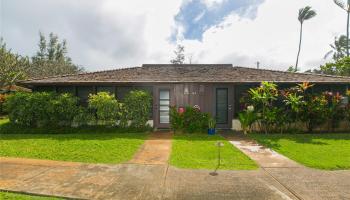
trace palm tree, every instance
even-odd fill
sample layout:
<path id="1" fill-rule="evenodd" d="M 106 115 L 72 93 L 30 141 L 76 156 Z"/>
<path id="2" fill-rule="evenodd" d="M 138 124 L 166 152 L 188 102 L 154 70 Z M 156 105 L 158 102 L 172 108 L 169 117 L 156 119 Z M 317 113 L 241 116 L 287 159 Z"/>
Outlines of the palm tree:
<path id="1" fill-rule="evenodd" d="M 301 8 L 299 11 L 298 19 L 300 23 L 300 36 L 299 47 L 297 57 L 295 68 L 295 71 L 297 71 L 299 59 L 300 52 L 301 48 L 302 38 L 303 25 L 304 21 L 308 20 L 316 16 L 316 11 L 312 10 L 310 6 L 306 6 L 305 8 Z"/>
<path id="2" fill-rule="evenodd" d="M 327 52 L 327 53 L 324 57 L 324 59 L 328 58 L 331 54 L 332 56 L 332 58 L 336 61 L 346 56 L 347 51 L 348 47 L 347 38 L 345 35 L 341 35 L 339 38 L 335 37 L 335 39 L 334 44 L 330 44 L 331 50 Z"/>
<path id="3" fill-rule="evenodd" d="M 347 41 L 346 39 L 347 43 L 346 55 L 349 57 L 349 29 L 350 13 L 350 0 L 347 0 L 347 3 L 346 3 L 341 0 L 333 0 L 334 2 L 334 3 L 347 12 Z"/>

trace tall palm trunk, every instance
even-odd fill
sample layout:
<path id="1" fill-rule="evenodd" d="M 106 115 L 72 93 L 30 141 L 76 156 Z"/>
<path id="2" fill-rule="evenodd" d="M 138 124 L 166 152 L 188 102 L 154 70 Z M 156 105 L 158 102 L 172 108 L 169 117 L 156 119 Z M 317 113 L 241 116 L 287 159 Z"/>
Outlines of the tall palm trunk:
<path id="1" fill-rule="evenodd" d="M 296 61 L 295 70 L 296 72 L 298 69 L 298 65 L 300 52 L 301 50 L 302 36 L 303 27 L 303 23 L 301 21 L 300 25 L 301 23 L 300 30 L 300 36 L 299 47 Z"/>
<path id="2" fill-rule="evenodd" d="M 348 7 L 347 17 L 347 55 L 349 58 L 349 25 L 350 15 L 350 11 Z M 349 0 L 348 2 L 348 6 L 349 6 Z"/>

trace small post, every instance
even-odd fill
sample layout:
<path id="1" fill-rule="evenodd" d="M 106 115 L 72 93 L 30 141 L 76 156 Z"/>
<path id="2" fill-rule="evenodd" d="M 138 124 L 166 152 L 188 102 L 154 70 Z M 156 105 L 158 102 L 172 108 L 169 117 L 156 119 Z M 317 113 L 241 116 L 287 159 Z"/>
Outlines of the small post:
<path id="1" fill-rule="evenodd" d="M 260 62 L 258 60 L 256 64 L 257 64 L 257 68 L 258 70 L 260 66 Z"/>
<path id="2" fill-rule="evenodd" d="M 211 174 L 209 175 L 216 176 L 218 175 L 217 171 L 219 168 L 221 164 L 221 147 L 225 146 L 224 145 L 223 142 L 219 141 L 215 143 L 217 144 L 216 145 L 218 148 L 218 164 L 216 168 L 213 172 L 209 173 Z"/>

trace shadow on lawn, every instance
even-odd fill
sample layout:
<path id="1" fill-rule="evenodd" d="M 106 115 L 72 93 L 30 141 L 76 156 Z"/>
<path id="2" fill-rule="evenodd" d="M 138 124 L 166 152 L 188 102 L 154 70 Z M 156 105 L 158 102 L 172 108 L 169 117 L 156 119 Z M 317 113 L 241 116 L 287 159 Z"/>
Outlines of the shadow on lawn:
<path id="1" fill-rule="evenodd" d="M 251 137 L 256 140 L 260 143 L 273 148 L 279 149 L 281 145 L 279 145 L 281 139 L 282 140 L 287 140 L 291 141 L 295 143 L 303 144 L 322 145 L 331 145 L 326 141 L 329 140 L 350 140 L 350 135 L 349 133 L 323 134 L 325 133 L 321 134 L 273 134 L 269 135 L 257 134 L 252 134 Z"/>
<path id="2" fill-rule="evenodd" d="M 67 140 L 75 139 L 84 140 L 110 140 L 118 138 L 133 139 L 143 139 L 147 135 L 147 131 L 140 131 L 128 129 L 109 128 L 105 127 L 97 126 L 76 128 L 66 127 L 57 127 L 47 128 L 49 127 L 40 128 L 23 127 L 9 123 L 5 123 L 0 126 L 1 140 L 6 140 L 29 139 L 44 139 Z"/>

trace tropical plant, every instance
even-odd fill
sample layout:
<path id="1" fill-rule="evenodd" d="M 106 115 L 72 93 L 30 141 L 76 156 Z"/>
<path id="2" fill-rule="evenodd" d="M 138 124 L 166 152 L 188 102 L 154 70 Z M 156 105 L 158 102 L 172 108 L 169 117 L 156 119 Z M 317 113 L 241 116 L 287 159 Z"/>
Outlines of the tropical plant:
<path id="1" fill-rule="evenodd" d="M 349 30 L 350 14 L 350 0 L 347 0 L 346 4 L 344 1 L 340 0 L 334 0 L 334 3 L 337 5 L 342 9 L 347 12 L 347 26 L 346 24 L 347 32 L 347 36 L 346 36 L 347 38 L 346 43 L 347 43 L 346 47 L 347 47 L 346 51 L 346 55 L 349 57 L 350 56 L 349 53 Z"/>
<path id="2" fill-rule="evenodd" d="M 245 135 L 246 134 L 250 132 L 251 132 L 251 128 L 254 123 L 257 119 L 257 116 L 255 112 L 254 114 L 254 110 L 248 109 L 247 109 L 237 115 L 240 122 L 242 129 Z"/>
<path id="3" fill-rule="evenodd" d="M 259 122 L 266 134 L 272 127 L 271 121 L 272 117 L 272 112 L 270 112 L 273 107 L 273 103 L 277 100 L 278 94 L 277 85 L 273 83 L 267 82 L 262 82 L 260 86 L 256 88 L 251 88 L 249 91 L 250 97 L 254 107 L 255 108 L 257 113 L 259 113 Z"/>
<path id="4" fill-rule="evenodd" d="M 346 114 L 345 111 L 343 104 L 342 106 L 342 101 L 343 97 L 339 92 L 335 93 L 335 94 L 331 92 L 325 92 L 324 94 L 326 99 L 328 103 L 327 118 L 329 122 L 329 131 L 334 131 L 335 128 L 339 127 L 340 122 L 344 119 Z"/>
<path id="5" fill-rule="evenodd" d="M 306 103 L 303 109 L 302 110 L 300 117 L 302 121 L 304 121 L 309 132 L 313 131 L 315 127 L 324 123 L 327 121 L 327 115 L 328 103 L 326 99 L 325 95 L 308 95 L 307 98 Z"/>
<path id="6" fill-rule="evenodd" d="M 326 59 L 330 56 L 332 55 L 333 60 L 337 61 L 342 58 L 346 56 L 347 54 L 347 44 L 348 46 L 347 38 L 345 35 L 341 35 L 339 38 L 335 37 L 335 39 L 334 44 L 330 44 L 331 50 L 326 53 L 324 57 L 324 59 Z"/>
<path id="7" fill-rule="evenodd" d="M 116 123 L 117 119 L 120 115 L 119 108 L 119 104 L 114 95 L 107 92 L 100 92 L 96 94 L 90 94 L 89 96 L 88 103 L 88 107 L 96 112 L 97 119 L 105 125 L 105 124 L 112 125 Z"/>
<path id="8" fill-rule="evenodd" d="M 299 59 L 301 48 L 302 38 L 303 28 L 303 24 L 305 21 L 310 19 L 316 16 L 316 11 L 312 10 L 313 9 L 309 6 L 304 7 L 306 8 L 301 8 L 299 11 L 298 19 L 300 23 L 300 33 L 298 53 L 297 56 L 295 68 L 295 71 L 297 71 L 298 67 Z"/>
<path id="9" fill-rule="evenodd" d="M 216 121 L 213 117 L 209 117 L 208 124 L 208 128 L 210 129 L 214 129 L 216 126 Z"/>

